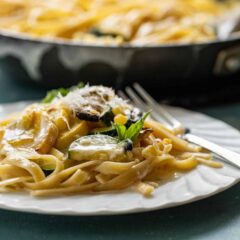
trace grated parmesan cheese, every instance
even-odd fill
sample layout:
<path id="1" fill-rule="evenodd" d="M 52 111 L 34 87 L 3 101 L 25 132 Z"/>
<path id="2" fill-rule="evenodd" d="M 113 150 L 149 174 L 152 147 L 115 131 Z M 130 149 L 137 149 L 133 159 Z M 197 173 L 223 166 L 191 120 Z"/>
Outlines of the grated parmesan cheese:
<path id="1" fill-rule="evenodd" d="M 70 92 L 67 96 L 63 97 L 58 97 L 57 101 L 59 101 L 68 107 L 72 110 L 74 114 L 82 108 L 85 108 L 86 110 L 94 112 L 95 108 L 105 109 L 108 105 L 112 108 L 119 106 L 124 109 L 129 110 L 133 108 L 129 103 L 128 105 L 128 101 L 123 99 L 116 95 L 113 89 L 108 87 L 100 86 L 92 86 L 86 85 L 85 87 L 80 89 L 76 89 Z"/>

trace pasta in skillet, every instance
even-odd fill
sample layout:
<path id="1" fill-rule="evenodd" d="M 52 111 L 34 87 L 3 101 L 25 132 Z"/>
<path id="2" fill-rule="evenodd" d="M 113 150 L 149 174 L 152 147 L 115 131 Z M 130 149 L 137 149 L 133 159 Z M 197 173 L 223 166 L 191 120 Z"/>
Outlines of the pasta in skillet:
<path id="1" fill-rule="evenodd" d="M 211 0 L 109 0 L 44 0 L 40 1 L 36 0 L 0 0 L 0 29 L 7 31 L 18 33 L 24 33 L 34 37 L 70 39 L 74 41 L 79 41 L 92 44 L 121 44 L 130 43 L 136 45 L 143 45 L 167 43 L 180 42 L 199 42 L 211 40 L 216 38 L 216 32 L 214 26 L 217 17 L 234 8 L 239 6 L 238 1 L 232 0 L 225 1 Z"/>
<path id="2" fill-rule="evenodd" d="M 213 167 L 221 167 L 220 163 L 213 161 L 211 154 L 203 151 L 200 147 L 188 143 L 177 136 L 177 131 L 169 130 L 163 125 L 151 119 L 148 113 L 144 113 L 121 98 L 117 96 L 111 88 L 100 86 L 85 86 L 81 85 L 69 88 L 50 91 L 43 102 L 30 105 L 22 113 L 12 115 L 0 122 L 0 190 L 4 192 L 26 190 L 34 196 L 42 196 L 96 192 L 115 191 L 131 187 L 145 196 L 150 196 L 158 185 L 178 172 L 192 170 L 199 164 L 204 164 Z"/>

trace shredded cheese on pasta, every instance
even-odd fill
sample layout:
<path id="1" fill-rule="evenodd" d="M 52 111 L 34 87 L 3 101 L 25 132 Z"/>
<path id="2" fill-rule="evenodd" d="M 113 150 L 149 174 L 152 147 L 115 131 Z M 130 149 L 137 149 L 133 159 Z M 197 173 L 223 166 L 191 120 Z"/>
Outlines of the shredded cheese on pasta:
<path id="1" fill-rule="evenodd" d="M 117 150 L 117 154 L 107 157 L 107 151 L 116 138 L 109 138 L 112 142 L 95 152 L 91 152 L 91 159 L 86 151 L 77 161 L 69 152 L 69 147 L 75 140 L 90 134 L 96 129 L 104 127 L 104 123 L 100 121 L 93 122 L 79 119 L 75 114 L 71 106 L 64 104 L 69 101 L 69 96 L 82 93 L 90 86 L 85 89 L 77 90 L 68 96 L 56 99 L 50 103 L 37 103 L 29 106 L 21 113 L 12 115 L 0 123 L 0 191 L 4 192 L 26 190 L 34 196 L 43 196 L 91 192 L 116 191 L 130 187 L 146 196 L 152 195 L 156 187 L 162 182 L 171 179 L 177 173 L 191 170 L 202 164 L 212 167 L 221 167 L 220 163 L 213 161 L 211 154 L 204 151 L 199 147 L 191 144 L 180 138 L 176 134 L 159 123 L 149 118 L 145 120 L 144 127 L 146 131 L 140 134 L 134 143 L 131 150 Z M 123 105 L 119 109 L 118 102 L 125 103 L 129 110 L 132 106 L 119 99 L 112 90 L 108 89 L 112 98 L 116 97 L 115 110 L 112 111 L 115 116 L 120 113 L 124 115 Z M 88 146 L 88 140 L 83 140 L 82 147 Z"/>

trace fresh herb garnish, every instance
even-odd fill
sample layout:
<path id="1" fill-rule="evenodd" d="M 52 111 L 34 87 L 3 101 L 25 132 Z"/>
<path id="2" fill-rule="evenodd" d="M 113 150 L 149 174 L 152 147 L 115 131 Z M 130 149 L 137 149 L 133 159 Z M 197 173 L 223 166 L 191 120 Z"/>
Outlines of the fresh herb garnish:
<path id="1" fill-rule="evenodd" d="M 43 100 L 41 101 L 44 103 L 49 103 L 53 101 L 57 96 L 62 95 L 60 96 L 65 96 L 69 93 L 68 89 L 60 88 L 59 89 L 55 89 L 47 92 L 47 94 Z"/>
<path id="2" fill-rule="evenodd" d="M 127 134 L 127 129 L 125 125 L 121 124 L 114 124 L 115 127 L 117 131 L 118 138 L 121 142 L 122 141 L 124 140 L 128 138 L 126 136 Z"/>
<path id="3" fill-rule="evenodd" d="M 118 135 L 118 139 L 121 141 L 128 139 L 132 140 L 134 142 L 137 138 L 144 125 L 144 123 L 145 119 L 149 116 L 150 112 L 147 112 L 146 114 L 145 112 L 141 119 L 137 121 L 137 122 L 130 125 L 129 128 L 126 128 L 126 126 L 122 124 L 113 124 L 116 129 Z"/>
<path id="4" fill-rule="evenodd" d="M 64 97 L 64 96 L 68 95 L 68 93 L 76 89 L 79 89 L 84 87 L 86 85 L 82 82 L 81 82 L 77 85 L 73 86 L 69 88 L 64 88 L 54 89 L 50 91 L 48 91 L 46 97 L 41 101 L 44 103 L 49 103 L 53 101 L 56 97 L 60 95 L 60 96 Z"/>
<path id="5" fill-rule="evenodd" d="M 85 83 L 81 82 L 80 82 L 76 85 L 72 86 L 66 90 L 70 91 L 69 92 L 74 90 L 83 88 L 85 85 Z"/>

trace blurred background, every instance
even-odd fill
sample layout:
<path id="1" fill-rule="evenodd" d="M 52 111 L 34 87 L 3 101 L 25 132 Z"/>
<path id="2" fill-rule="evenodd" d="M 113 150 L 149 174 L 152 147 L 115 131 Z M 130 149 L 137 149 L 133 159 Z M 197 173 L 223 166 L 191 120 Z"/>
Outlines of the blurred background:
<path id="1" fill-rule="evenodd" d="M 102 84 L 119 89 L 131 84 L 136 81 L 140 83 L 158 99 L 165 103 L 189 107 L 202 106 L 219 103 L 233 102 L 240 100 L 240 2 L 236 0 L 223 1 L 215 0 L 121 0 L 95 0 L 91 1 L 77 0 L 51 0 L 47 1 L 27 0 L 0 0 L 0 75 L 1 101 L 15 101 L 25 99 L 38 99 L 44 96 L 47 89 L 70 86 L 80 81 L 87 82 L 91 84 Z"/>

